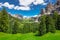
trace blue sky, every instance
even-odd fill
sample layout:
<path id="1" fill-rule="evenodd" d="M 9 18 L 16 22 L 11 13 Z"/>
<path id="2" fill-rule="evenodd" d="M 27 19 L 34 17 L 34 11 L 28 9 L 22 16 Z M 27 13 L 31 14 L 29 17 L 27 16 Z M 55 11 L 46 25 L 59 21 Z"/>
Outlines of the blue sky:
<path id="1" fill-rule="evenodd" d="M 38 15 L 41 11 L 41 9 L 46 7 L 46 5 L 50 2 L 54 4 L 56 1 L 57 0 L 0 0 L 0 11 L 4 5 L 4 7 L 6 7 L 7 12 L 11 14 L 19 14 L 25 16 L 34 16 Z"/>

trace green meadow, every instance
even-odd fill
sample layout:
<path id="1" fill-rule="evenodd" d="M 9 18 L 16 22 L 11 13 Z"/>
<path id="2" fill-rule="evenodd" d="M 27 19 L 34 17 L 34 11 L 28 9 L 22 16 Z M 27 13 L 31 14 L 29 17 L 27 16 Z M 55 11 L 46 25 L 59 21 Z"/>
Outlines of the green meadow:
<path id="1" fill-rule="evenodd" d="M 36 36 L 35 37 L 36 33 L 32 33 L 20 34 L 21 33 L 13 34 L 8 34 L 0 32 L 0 40 L 60 40 L 60 31 L 56 31 L 56 33 L 48 33 L 42 36 Z"/>
<path id="2" fill-rule="evenodd" d="M 36 14 L 36 16 L 32 15 L 31 16 L 28 16 L 28 15 L 30 15 L 27 11 L 26 12 L 24 10 L 23 11 L 21 10 L 21 11 L 17 11 L 15 10 L 13 11 L 13 10 L 11 10 L 11 13 L 9 12 L 10 11 L 10 9 L 9 10 L 4 7 L 5 5 L 7 8 L 10 8 L 11 5 L 13 6 L 13 4 L 9 4 L 9 2 L 4 3 L 4 5 L 2 5 L 3 3 L 0 3 L 0 4 L 2 8 L 1 8 L 1 10 L 0 10 L 0 40 L 60 40 L 60 0 L 57 0 L 56 4 L 53 4 L 49 2 L 49 3 L 47 3 L 46 7 L 44 6 L 44 9 L 43 6 L 41 6 L 41 10 L 39 9 L 40 11 L 38 12 L 38 9 L 36 9 L 37 11 L 32 11 L 35 10 L 35 7 L 33 8 L 33 10 L 30 10 L 32 14 L 33 13 L 34 14 L 34 13 L 39 13 L 39 14 Z M 32 2 L 32 0 L 30 1 L 30 3 L 29 3 L 29 1 L 27 1 L 29 3 L 29 5 L 26 5 L 26 6 L 23 5 L 19 5 L 19 6 L 17 5 L 17 8 L 16 9 L 18 8 L 18 9 L 20 9 L 20 6 L 23 7 L 23 9 L 25 9 L 24 7 L 28 7 L 29 10 L 32 6 L 30 6 L 31 4 L 35 4 Z M 25 15 L 20 15 L 20 12 L 22 12 L 24 14 L 24 13 L 27 13 L 27 16 L 26 17 L 24 17 Z M 13 9 L 15 9 L 15 7 L 16 5 L 14 5 Z M 44 2 L 40 4 L 46 3 Z M 37 1 L 36 3 L 38 3 Z M 34 7 L 35 5 L 33 5 Z M 38 4 L 37 6 L 39 6 Z M 21 1 L 24 1 L 24 0 Z M 34 1 L 35 2 L 36 0 Z M 30 3 L 32 3 L 30 4 Z M 39 8 L 37 7 L 37 8 Z M 18 12 L 16 13 L 16 12 Z M 20 0 L 19 0 L 20 1 Z M 26 0 L 25 0 L 26 1 Z M 41 0 L 40 0 L 41 1 Z M 50 1 L 50 0 L 49 0 Z M 12 1 L 13 2 L 13 1 Z M 25 2 L 24 2 L 25 3 Z M 44 5 L 45 5 L 45 4 Z M 7 6 L 6 5 L 7 5 Z M 9 6 L 10 5 L 10 6 Z M 2 7 L 3 6 L 3 7 Z M 9 6 L 9 7 L 8 7 Z M 29 6 L 30 6 L 30 7 Z M 13 13 L 13 14 L 12 14 Z"/>

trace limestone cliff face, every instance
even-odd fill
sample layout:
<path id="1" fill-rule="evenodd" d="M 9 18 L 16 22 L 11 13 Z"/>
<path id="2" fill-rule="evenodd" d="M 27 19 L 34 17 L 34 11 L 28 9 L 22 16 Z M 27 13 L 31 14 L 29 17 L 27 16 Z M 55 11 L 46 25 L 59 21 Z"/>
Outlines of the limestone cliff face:
<path id="1" fill-rule="evenodd" d="M 59 13 L 60 13 L 60 0 L 57 0 L 57 1 L 54 7 L 55 7 L 56 11 Z"/>
<path id="2" fill-rule="evenodd" d="M 42 9 L 41 10 L 41 15 L 45 14 L 46 10 L 44 8 Z"/>
<path id="3" fill-rule="evenodd" d="M 43 14 L 47 15 L 51 14 L 52 10 L 54 10 L 54 6 L 50 3 L 48 3 L 47 7 L 41 10 L 41 15 L 43 15 Z"/>
<path id="4" fill-rule="evenodd" d="M 53 15 L 54 11 L 55 11 L 59 12 L 57 13 L 60 14 L 60 0 L 57 0 L 56 4 L 53 5 L 52 3 L 48 3 L 46 8 L 41 9 L 41 13 L 37 16 L 35 20 L 38 20 L 39 18 L 41 16 L 46 15 Z M 39 16 L 39 15 L 40 15 L 40 16 Z"/>
<path id="5" fill-rule="evenodd" d="M 46 11 L 49 12 L 51 12 L 54 8 L 55 7 L 51 4 L 53 3 L 48 3 L 47 8 L 46 6 Z"/>
<path id="6" fill-rule="evenodd" d="M 41 15 L 46 14 L 47 15 L 48 13 L 48 15 L 53 13 L 54 11 L 58 11 L 56 12 L 60 13 L 60 0 L 57 0 L 56 4 L 54 6 L 52 3 L 48 3 L 46 8 L 41 10 Z"/>

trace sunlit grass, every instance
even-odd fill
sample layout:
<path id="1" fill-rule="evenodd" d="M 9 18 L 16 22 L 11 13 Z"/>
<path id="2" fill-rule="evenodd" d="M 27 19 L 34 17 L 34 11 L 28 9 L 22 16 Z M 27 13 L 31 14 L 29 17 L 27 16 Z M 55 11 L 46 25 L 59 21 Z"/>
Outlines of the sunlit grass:
<path id="1" fill-rule="evenodd" d="M 0 32 L 0 40 L 60 40 L 60 31 L 56 31 L 56 33 L 48 33 L 42 36 L 35 36 L 35 33 L 31 33 L 21 34 L 22 33 L 14 34 L 8 34 Z"/>

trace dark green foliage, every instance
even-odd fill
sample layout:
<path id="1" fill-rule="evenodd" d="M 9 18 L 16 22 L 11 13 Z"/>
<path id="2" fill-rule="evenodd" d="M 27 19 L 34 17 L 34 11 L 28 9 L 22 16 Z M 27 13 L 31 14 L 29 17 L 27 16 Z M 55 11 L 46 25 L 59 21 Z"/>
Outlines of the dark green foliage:
<path id="1" fill-rule="evenodd" d="M 21 26 L 20 29 L 21 30 L 20 33 L 25 33 L 34 32 L 38 31 L 39 25 L 38 27 L 39 23 L 23 23 L 22 25 L 24 26 L 19 25 Z"/>
<path id="2" fill-rule="evenodd" d="M 23 28 L 23 32 L 26 33 L 30 32 L 30 24 L 29 23 L 25 23 Z"/>
<path id="3" fill-rule="evenodd" d="M 0 11 L 0 32 L 4 31 L 3 30 L 2 25 L 2 19 L 1 21 L 2 17 L 2 13 Z"/>
<path id="4" fill-rule="evenodd" d="M 10 24 L 8 28 L 8 33 L 11 33 L 12 35 L 12 31 L 14 26 L 14 20 L 10 15 L 9 20 L 10 18 L 9 23 Z"/>
<path id="5" fill-rule="evenodd" d="M 0 26 L 1 24 L 1 31 L 6 32 L 7 32 L 9 25 L 9 16 L 4 7 L 2 11 L 1 12 L 1 16 L 0 14 L 1 17 L 0 22 L 1 20 L 0 24 L 1 22 Z"/>
<path id="6" fill-rule="evenodd" d="M 13 35 L 14 34 L 18 33 L 18 29 L 19 25 L 17 21 L 15 19 L 13 24 L 12 31 Z"/>
<path id="7" fill-rule="evenodd" d="M 58 25 L 57 24 L 58 19 L 57 21 L 58 16 L 58 12 L 56 10 L 53 14 L 53 18 L 55 23 L 56 30 Z"/>
<path id="8" fill-rule="evenodd" d="M 59 14 L 57 21 L 58 19 L 57 24 L 57 29 L 60 30 L 60 16 Z"/>
<path id="9" fill-rule="evenodd" d="M 47 15 L 46 18 L 46 32 L 49 32 L 50 28 L 49 30 L 49 19 Z"/>
<path id="10" fill-rule="evenodd" d="M 43 15 L 41 18 L 41 20 L 39 30 L 39 35 L 44 35 L 46 33 L 46 29 L 45 18 L 47 16 Z"/>
<path id="11" fill-rule="evenodd" d="M 28 32 L 35 32 L 38 31 L 38 27 L 40 27 L 38 26 L 39 25 L 39 23 L 34 23 L 34 22 L 31 22 L 31 23 L 30 22 L 25 23 L 25 22 L 22 22 L 23 21 L 17 18 L 12 17 L 10 14 L 7 13 L 4 7 L 3 10 L 0 12 L 0 30 L 2 32 L 12 33 L 12 34 L 15 34 L 15 33 L 28 33 Z M 24 21 L 24 20 L 23 20 Z"/>
<path id="12" fill-rule="evenodd" d="M 55 26 L 55 25 L 54 21 L 52 17 L 48 15 L 47 17 L 46 15 L 46 32 L 50 32 L 55 33 L 55 29 L 56 31 Z"/>
<path id="13" fill-rule="evenodd" d="M 41 18 L 40 21 L 39 33 L 40 36 L 46 34 L 44 33 L 52 32 L 50 33 L 55 33 L 56 29 L 55 28 L 55 22 L 52 17 L 53 16 L 48 15 L 44 15 L 39 18 Z"/>

